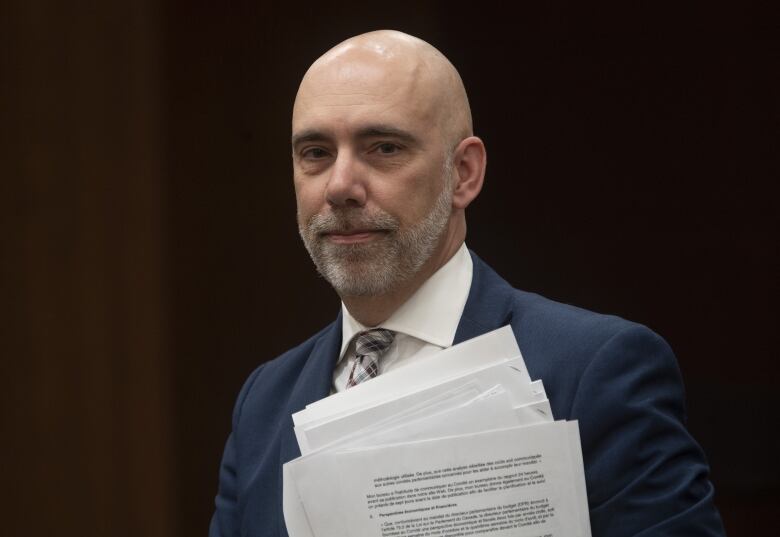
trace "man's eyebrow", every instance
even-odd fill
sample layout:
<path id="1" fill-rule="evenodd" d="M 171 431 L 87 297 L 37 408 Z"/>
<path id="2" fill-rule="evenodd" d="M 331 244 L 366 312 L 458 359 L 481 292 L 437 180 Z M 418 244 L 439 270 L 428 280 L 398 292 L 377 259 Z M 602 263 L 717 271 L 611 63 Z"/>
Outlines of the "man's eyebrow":
<path id="1" fill-rule="evenodd" d="M 303 131 L 299 133 L 295 133 L 292 137 L 292 146 L 294 147 L 302 143 L 309 142 L 319 142 L 326 141 L 330 138 L 323 132 L 312 129 L 308 129 Z"/>
<path id="2" fill-rule="evenodd" d="M 385 137 L 397 139 L 405 143 L 410 145 L 419 143 L 419 139 L 409 132 L 405 130 L 389 125 L 383 124 L 371 124 L 358 129 L 354 137 L 358 139 L 365 138 L 380 138 Z M 314 129 L 308 129 L 292 135 L 292 146 L 295 147 L 303 143 L 312 142 L 323 142 L 328 141 L 332 138 L 326 132 Z"/>
<path id="3" fill-rule="evenodd" d="M 366 126 L 358 130 L 356 134 L 356 138 L 376 138 L 387 137 L 394 138 L 409 144 L 417 144 L 418 140 L 414 135 L 407 131 L 393 126 L 380 124 Z"/>

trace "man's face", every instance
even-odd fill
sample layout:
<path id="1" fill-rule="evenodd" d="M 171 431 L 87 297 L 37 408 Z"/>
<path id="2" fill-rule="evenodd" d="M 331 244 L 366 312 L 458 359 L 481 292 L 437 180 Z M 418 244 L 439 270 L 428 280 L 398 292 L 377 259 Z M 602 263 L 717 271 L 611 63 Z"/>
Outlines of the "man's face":
<path id="1" fill-rule="evenodd" d="M 306 77 L 298 94 L 293 117 L 293 159 L 299 230 L 305 245 L 320 272 L 340 294 L 354 296 L 380 295 L 411 279 L 432 255 L 449 223 L 451 211 L 451 162 L 428 90 L 417 83 L 415 73 L 383 68 L 354 60 L 343 64 L 331 65 Z"/>

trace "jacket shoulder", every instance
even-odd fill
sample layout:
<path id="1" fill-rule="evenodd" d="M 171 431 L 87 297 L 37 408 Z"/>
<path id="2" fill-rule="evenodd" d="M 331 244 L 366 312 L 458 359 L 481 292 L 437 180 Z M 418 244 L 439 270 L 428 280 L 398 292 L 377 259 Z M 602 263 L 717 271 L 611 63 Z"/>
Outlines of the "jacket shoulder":
<path id="1" fill-rule="evenodd" d="M 600 346 L 617 333 L 630 329 L 650 330 L 641 325 L 627 320 L 615 315 L 600 313 L 550 299 L 535 293 L 521 290 L 513 287 L 485 263 L 472 253 L 474 265 L 473 295 L 470 306 L 466 310 L 465 314 L 474 319 L 489 319 L 495 326 L 512 325 L 518 340 L 525 339 L 553 345 L 566 342 L 587 347 L 594 345 Z"/>

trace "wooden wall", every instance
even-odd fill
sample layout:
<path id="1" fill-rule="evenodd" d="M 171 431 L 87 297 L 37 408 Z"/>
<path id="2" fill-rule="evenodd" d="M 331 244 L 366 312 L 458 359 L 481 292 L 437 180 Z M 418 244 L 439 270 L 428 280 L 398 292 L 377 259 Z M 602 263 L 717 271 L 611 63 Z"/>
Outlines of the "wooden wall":
<path id="1" fill-rule="evenodd" d="M 3 534 L 10 536 L 169 536 L 174 534 L 176 515 L 173 505 L 169 330 L 166 316 L 164 201 L 164 120 L 162 113 L 160 14 L 152 2 L 66 4 L 36 0 L 3 1 L 0 31 L 2 46 L 0 100 L 2 107 L 2 230 L 2 416 Z"/>

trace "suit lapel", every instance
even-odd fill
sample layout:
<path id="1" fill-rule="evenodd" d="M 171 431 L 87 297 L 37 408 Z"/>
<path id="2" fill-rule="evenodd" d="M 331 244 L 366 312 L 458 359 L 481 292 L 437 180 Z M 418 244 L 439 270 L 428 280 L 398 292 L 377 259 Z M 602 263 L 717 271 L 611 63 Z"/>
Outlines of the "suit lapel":
<path id="1" fill-rule="evenodd" d="M 280 458 L 278 480 L 279 501 L 278 505 L 279 535 L 283 537 L 288 536 L 284 523 L 282 498 L 283 482 L 282 465 L 300 456 L 300 452 L 293 429 L 292 414 L 301 410 L 311 403 L 328 396 L 331 388 L 333 370 L 341 343 L 342 323 L 340 312 L 336 321 L 329 326 L 316 341 L 306 361 L 290 396 L 286 421 L 280 433 Z"/>
<path id="2" fill-rule="evenodd" d="M 510 286 L 488 266 L 473 252 L 469 250 L 473 263 L 473 272 L 471 286 L 465 307 L 457 329 L 453 344 L 457 344 L 509 324 L 512 319 L 511 311 L 508 301 L 511 295 L 508 291 Z"/>
<path id="3" fill-rule="evenodd" d="M 293 432 L 291 415 L 301 410 L 311 403 L 330 395 L 333 370 L 341 342 L 341 312 L 335 321 L 329 326 L 315 343 L 292 391 L 288 402 L 289 424 L 282 432 L 282 438 L 280 455 L 282 464 L 301 455 Z"/>

